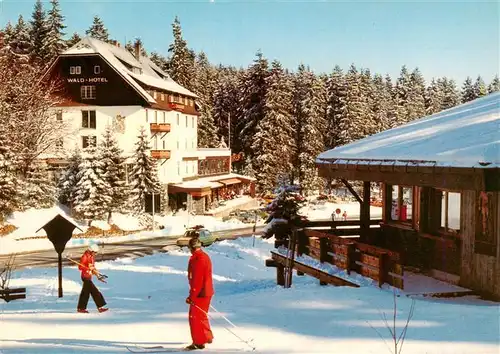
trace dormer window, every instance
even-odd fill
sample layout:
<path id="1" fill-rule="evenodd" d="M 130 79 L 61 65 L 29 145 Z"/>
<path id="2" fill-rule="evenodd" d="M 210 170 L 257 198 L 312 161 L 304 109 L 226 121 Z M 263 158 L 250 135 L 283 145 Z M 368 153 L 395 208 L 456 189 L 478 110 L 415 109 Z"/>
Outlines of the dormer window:
<path id="1" fill-rule="evenodd" d="M 133 73 L 138 74 L 142 74 L 142 69 L 137 67 L 133 67 L 132 70 Z"/>
<path id="2" fill-rule="evenodd" d="M 161 101 L 164 101 L 165 97 L 165 96 L 162 92 L 160 96 L 161 96 Z"/>
<path id="3" fill-rule="evenodd" d="M 70 66 L 70 75 L 80 75 L 81 73 L 81 66 Z"/>
<path id="4" fill-rule="evenodd" d="M 157 99 L 157 92 L 155 91 L 153 91 L 153 98 L 156 99 Z"/>
<path id="5" fill-rule="evenodd" d="M 98 75 L 99 74 L 101 73 L 101 69 L 99 65 L 95 65 L 94 68 L 94 74 Z"/>

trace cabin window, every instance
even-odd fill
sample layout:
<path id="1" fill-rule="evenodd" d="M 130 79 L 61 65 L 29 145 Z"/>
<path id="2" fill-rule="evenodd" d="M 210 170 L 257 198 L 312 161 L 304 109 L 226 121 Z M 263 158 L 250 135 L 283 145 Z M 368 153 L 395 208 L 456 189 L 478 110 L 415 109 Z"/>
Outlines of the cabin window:
<path id="1" fill-rule="evenodd" d="M 444 191 L 437 191 L 440 193 L 441 201 L 441 216 L 440 229 L 446 233 L 456 234 L 460 229 L 460 211 L 461 195 L 460 193 Z"/>
<path id="2" fill-rule="evenodd" d="M 191 99 L 189 99 L 189 106 L 191 106 L 192 108 L 193 104 L 193 100 Z"/>
<path id="3" fill-rule="evenodd" d="M 394 221 L 406 222 L 411 223 L 413 210 L 412 208 L 413 204 L 413 187 L 409 186 L 402 186 L 392 185 L 391 211 L 391 220 Z"/>
<path id="4" fill-rule="evenodd" d="M 82 148 L 84 149 L 90 146 L 96 147 L 97 143 L 97 137 L 95 136 L 82 136 Z"/>
<path id="5" fill-rule="evenodd" d="M 496 256 L 498 237 L 498 231 L 495 230 L 495 222 L 494 224 L 496 205 L 499 205 L 498 200 L 494 193 L 481 191 L 478 195 L 476 211 L 476 234 L 474 252 L 480 254 L 492 256 Z"/>
<path id="6" fill-rule="evenodd" d="M 153 98 L 156 99 L 157 99 L 157 92 L 155 91 L 153 91 Z"/>
<path id="7" fill-rule="evenodd" d="M 188 127 L 188 116 L 185 116 L 185 123 L 187 129 Z"/>
<path id="8" fill-rule="evenodd" d="M 163 150 L 167 149 L 166 148 L 166 141 L 164 140 L 162 141 L 163 145 Z"/>
<path id="9" fill-rule="evenodd" d="M 164 93 L 161 93 L 160 95 L 161 101 L 164 101 L 165 99 L 165 97 Z"/>
<path id="10" fill-rule="evenodd" d="M 81 88 L 81 99 L 96 99 L 96 86 L 90 85 L 82 85 Z"/>
<path id="11" fill-rule="evenodd" d="M 90 111 L 82 111 L 82 128 L 85 128 L 96 129 L 96 111 L 94 110 Z"/>
<path id="12" fill-rule="evenodd" d="M 57 111 L 56 114 L 56 120 L 58 121 L 62 121 L 63 119 L 63 115 L 62 111 Z"/>
<path id="13" fill-rule="evenodd" d="M 157 123 L 158 123 L 157 119 L 158 111 L 155 111 L 155 117 L 154 122 Z"/>
<path id="14" fill-rule="evenodd" d="M 196 127 L 195 126 L 195 117 L 192 117 L 192 128 Z"/>
<path id="15" fill-rule="evenodd" d="M 177 117 L 177 126 L 179 126 L 180 122 L 180 116 L 178 113 L 176 119 Z"/>
<path id="16" fill-rule="evenodd" d="M 163 112 L 163 123 L 166 123 L 166 112 Z"/>
<path id="17" fill-rule="evenodd" d="M 96 74 L 96 75 L 101 73 L 101 69 L 99 65 L 95 65 L 94 68 L 94 74 Z"/>
<path id="18" fill-rule="evenodd" d="M 70 66 L 70 74 L 73 75 L 80 75 L 81 73 L 81 66 Z"/>

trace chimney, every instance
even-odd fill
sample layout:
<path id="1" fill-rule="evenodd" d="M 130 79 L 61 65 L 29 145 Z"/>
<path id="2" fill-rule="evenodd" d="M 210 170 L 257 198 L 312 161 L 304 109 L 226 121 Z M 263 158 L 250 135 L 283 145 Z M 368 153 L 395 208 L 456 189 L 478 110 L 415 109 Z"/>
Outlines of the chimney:
<path id="1" fill-rule="evenodd" d="M 141 49 L 141 44 L 140 40 L 136 40 L 134 43 L 134 50 L 135 58 L 139 61 L 140 61 Z"/>

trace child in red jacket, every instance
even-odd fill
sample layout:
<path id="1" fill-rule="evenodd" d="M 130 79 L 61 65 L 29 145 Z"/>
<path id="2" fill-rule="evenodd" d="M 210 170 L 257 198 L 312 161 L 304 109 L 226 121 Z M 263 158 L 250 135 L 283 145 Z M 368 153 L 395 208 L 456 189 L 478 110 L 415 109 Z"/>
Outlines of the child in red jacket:
<path id="1" fill-rule="evenodd" d="M 96 274 L 98 273 L 95 267 L 95 256 L 99 250 L 98 244 L 91 244 L 81 257 L 79 267 L 78 267 L 81 272 L 81 277 L 83 284 L 78 303 L 77 312 L 82 313 L 88 313 L 87 306 L 90 294 L 97 307 L 99 312 L 105 312 L 109 308 L 105 308 L 106 302 L 101 292 L 97 288 L 92 281 L 92 275 Z"/>
<path id="2" fill-rule="evenodd" d="M 190 288 L 189 296 L 186 299 L 186 303 L 190 304 L 189 315 L 189 324 L 193 343 L 185 349 L 189 350 L 204 349 L 206 343 L 212 343 L 213 339 L 213 335 L 210 326 L 209 320 L 207 315 L 212 297 L 214 293 L 212 277 L 212 266 L 210 258 L 201 248 L 201 241 L 197 238 L 192 238 L 189 242 L 189 247 L 192 254 L 189 261 L 188 270 L 188 277 Z"/>

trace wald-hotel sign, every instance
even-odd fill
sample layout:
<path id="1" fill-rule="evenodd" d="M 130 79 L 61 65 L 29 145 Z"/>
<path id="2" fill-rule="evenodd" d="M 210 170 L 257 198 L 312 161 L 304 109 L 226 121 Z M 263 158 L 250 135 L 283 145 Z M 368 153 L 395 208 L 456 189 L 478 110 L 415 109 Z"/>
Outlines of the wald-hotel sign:
<path id="1" fill-rule="evenodd" d="M 108 82 L 107 78 L 101 77 L 96 77 L 92 78 L 67 78 L 67 82 L 70 83 L 106 83 Z"/>

